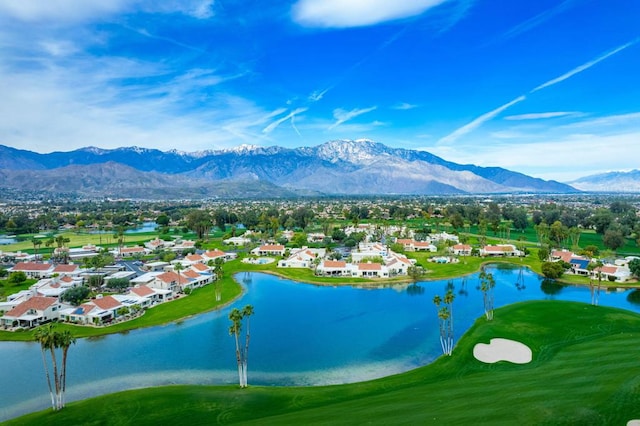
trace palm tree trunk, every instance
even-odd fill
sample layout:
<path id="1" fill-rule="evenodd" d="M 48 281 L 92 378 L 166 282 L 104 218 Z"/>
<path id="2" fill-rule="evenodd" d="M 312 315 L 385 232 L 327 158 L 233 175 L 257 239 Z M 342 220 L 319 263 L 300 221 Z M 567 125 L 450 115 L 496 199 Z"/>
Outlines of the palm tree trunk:
<path id="1" fill-rule="evenodd" d="M 55 400 L 51 383 L 51 380 L 46 360 L 46 352 L 44 347 L 43 346 L 41 353 L 42 351 L 42 358 L 45 371 L 45 374 L 49 391 L 52 405 L 52 407 L 55 411 Z"/>

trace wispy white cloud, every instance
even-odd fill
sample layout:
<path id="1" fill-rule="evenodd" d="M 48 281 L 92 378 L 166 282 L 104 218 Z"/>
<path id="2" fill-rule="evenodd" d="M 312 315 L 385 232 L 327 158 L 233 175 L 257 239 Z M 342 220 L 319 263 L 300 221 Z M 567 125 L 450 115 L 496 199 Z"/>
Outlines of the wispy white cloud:
<path id="1" fill-rule="evenodd" d="M 533 89 L 530 93 L 533 93 L 545 88 L 549 87 L 564 81 L 588 69 L 610 57 L 632 46 L 638 42 L 637 38 L 636 40 L 630 42 L 616 48 L 604 54 L 593 60 L 581 65 L 558 77 L 550 80 L 540 85 Z"/>
<path id="2" fill-rule="evenodd" d="M 339 108 L 334 110 L 333 116 L 336 121 L 327 130 L 332 130 L 346 122 L 354 118 L 364 114 L 368 113 L 377 109 L 374 105 L 373 107 L 358 109 L 354 109 L 349 111 Z"/>
<path id="3" fill-rule="evenodd" d="M 616 169 L 628 169 L 637 168 L 637 159 L 640 155 L 640 132 L 636 131 L 622 132 L 609 135 L 602 135 L 584 132 L 557 137 L 546 135 L 544 142 L 519 140 L 515 150 L 511 140 L 499 143 L 484 144 L 480 150 L 477 146 L 465 146 L 447 145 L 425 148 L 429 152 L 455 162 L 463 164 L 474 164 L 482 166 L 498 166 L 546 179 L 553 179 L 565 182 L 587 175 L 602 171 L 603 166 L 610 168 L 613 163 Z"/>
<path id="4" fill-rule="evenodd" d="M 372 25 L 387 21 L 401 19 L 419 15 L 432 8 L 444 3 L 449 0 L 424 0 L 402 1 L 374 0 L 299 0 L 293 5 L 292 13 L 294 21 L 301 25 L 312 27 L 339 28 L 365 26 Z"/>
<path id="5" fill-rule="evenodd" d="M 505 120 L 519 121 L 522 120 L 534 120 L 554 118 L 561 117 L 574 116 L 578 116 L 582 114 L 578 112 L 573 112 L 558 111 L 554 112 L 532 113 L 513 115 L 504 117 Z"/>
<path id="6" fill-rule="evenodd" d="M 58 25 L 103 19 L 116 14 L 140 11 L 148 13 L 161 13 L 165 14 L 180 13 L 198 19 L 207 19 L 214 16 L 214 0 L 192 0 L 170 1 L 140 0 L 58 0 L 36 1 L 23 1 L 1 0 L 0 5 L 0 16 L 4 15 L 25 22 L 39 22 Z"/>
<path id="7" fill-rule="evenodd" d="M 525 94 L 495 109 L 480 116 L 469 123 L 457 129 L 439 140 L 437 144 L 447 144 L 455 141 L 460 137 L 476 129 L 486 122 L 492 119 L 512 106 L 526 99 Z M 528 94 L 532 94 L 543 89 L 550 87 L 566 80 L 588 69 L 612 56 L 637 43 L 640 39 L 637 39 L 616 48 L 600 56 L 593 60 L 581 65 L 562 75 L 546 82 L 529 91 Z M 550 118 L 537 116 L 536 118 Z"/>
<path id="8" fill-rule="evenodd" d="M 296 115 L 304 112 L 309 109 L 305 107 L 301 107 L 303 108 L 298 108 L 292 111 L 288 114 L 274 121 L 265 127 L 261 132 L 265 134 L 269 134 L 279 126 L 279 125 L 288 120 L 291 120 L 294 130 L 299 134 L 300 134 L 293 121 Z"/>
<path id="9" fill-rule="evenodd" d="M 535 28 L 557 15 L 567 10 L 581 0 L 566 0 L 524 21 L 513 27 L 501 36 L 503 38 L 512 38 Z"/>
<path id="10" fill-rule="evenodd" d="M 330 87 L 323 90 L 319 90 L 315 91 L 308 96 L 308 100 L 312 102 L 317 102 L 321 100 L 322 100 L 326 93 L 328 93 L 331 89 Z"/>
<path id="11" fill-rule="evenodd" d="M 392 106 L 391 108 L 397 110 L 409 110 L 414 109 L 419 107 L 419 105 L 403 102 Z"/>
<path id="12" fill-rule="evenodd" d="M 519 96 L 513 100 L 499 107 L 480 116 L 469 123 L 457 129 L 439 140 L 437 144 L 448 144 L 453 142 L 462 136 L 473 131 L 487 121 L 488 121 L 495 117 L 505 110 L 518 103 L 525 100 L 526 96 Z"/>

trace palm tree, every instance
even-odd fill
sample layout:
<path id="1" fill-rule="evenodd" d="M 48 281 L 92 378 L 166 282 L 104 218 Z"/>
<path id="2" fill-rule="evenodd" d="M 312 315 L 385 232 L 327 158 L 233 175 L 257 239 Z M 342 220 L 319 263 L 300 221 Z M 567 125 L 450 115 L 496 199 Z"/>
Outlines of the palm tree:
<path id="1" fill-rule="evenodd" d="M 174 265 L 174 270 L 178 276 L 178 292 L 181 291 L 182 287 L 181 286 L 181 277 L 180 270 L 181 272 L 184 268 L 184 267 L 181 262 L 176 262 Z"/>
<path id="2" fill-rule="evenodd" d="M 236 357 L 238 370 L 239 380 L 239 384 L 241 388 L 244 387 L 244 375 L 243 371 L 244 367 L 239 340 L 239 336 L 241 332 L 243 318 L 242 313 L 238 308 L 234 308 L 228 316 L 231 322 L 231 325 L 229 329 L 229 333 L 234 336 L 235 341 L 236 353 Z"/>
<path id="3" fill-rule="evenodd" d="M 56 330 L 52 322 L 46 326 L 38 328 L 34 334 L 34 338 L 41 346 L 43 362 L 52 403 L 52 407 L 55 411 L 62 409 L 65 405 L 64 396 L 66 388 L 66 369 L 69 347 L 77 341 L 69 330 L 61 331 Z M 46 356 L 47 349 L 49 351 L 53 370 L 54 386 L 52 387 Z M 61 349 L 62 355 L 62 364 L 58 366 L 56 350 Z M 53 390 L 53 389 L 55 389 L 55 396 Z"/>
<path id="4" fill-rule="evenodd" d="M 495 286 L 495 281 L 492 274 L 482 270 L 479 275 L 480 279 L 480 289 L 483 294 L 483 301 L 486 319 L 490 321 L 493 319 L 494 307 L 494 302 L 493 289 Z"/>
<path id="5" fill-rule="evenodd" d="M 76 342 L 76 338 L 73 336 L 69 330 L 65 330 L 58 333 L 57 336 L 57 346 L 62 349 L 62 364 L 60 376 L 60 392 L 59 403 L 60 405 L 59 410 L 65 406 L 65 402 L 64 398 L 66 389 L 66 374 L 67 368 L 68 350 L 70 346 Z"/>
<path id="6" fill-rule="evenodd" d="M 42 240 L 36 239 L 37 238 L 32 238 L 31 243 L 32 243 L 34 247 L 35 257 L 37 260 L 38 256 L 38 249 L 42 244 Z"/>
<path id="7" fill-rule="evenodd" d="M 243 318 L 246 318 L 246 325 L 245 346 L 243 364 L 244 382 L 245 388 L 248 384 L 247 372 L 248 370 L 248 357 L 250 338 L 250 318 L 254 313 L 254 309 L 252 305 L 246 305 L 242 311 Z"/>
<path id="8" fill-rule="evenodd" d="M 217 257 L 214 262 L 215 267 L 214 271 L 215 275 L 215 285 L 216 301 L 221 301 L 221 293 L 220 288 L 224 273 L 223 267 L 224 263 L 224 259 L 220 257 Z"/>
<path id="9" fill-rule="evenodd" d="M 40 343 L 41 348 L 42 358 L 47 384 L 49 389 L 52 407 L 55 411 L 56 408 L 55 399 L 52 387 L 50 374 L 46 357 L 46 351 L 54 346 L 52 323 L 47 326 L 40 327 L 36 330 L 34 334 L 34 338 L 36 342 Z"/>

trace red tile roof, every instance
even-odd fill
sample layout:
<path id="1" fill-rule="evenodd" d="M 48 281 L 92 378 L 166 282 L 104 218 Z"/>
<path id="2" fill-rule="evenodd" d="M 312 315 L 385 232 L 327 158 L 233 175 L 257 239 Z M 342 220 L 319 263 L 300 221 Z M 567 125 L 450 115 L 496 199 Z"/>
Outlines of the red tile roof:
<path id="1" fill-rule="evenodd" d="M 338 261 L 326 260 L 324 262 L 324 267 L 327 268 L 345 268 L 346 266 L 346 262 L 342 261 Z"/>
<path id="2" fill-rule="evenodd" d="M 214 258 L 224 256 L 226 255 L 226 253 L 220 250 L 216 249 L 214 250 L 210 250 L 204 253 L 204 257 L 205 256 L 209 258 Z"/>
<path id="3" fill-rule="evenodd" d="M 379 271 L 382 269 L 382 265 L 378 263 L 359 263 L 358 265 L 358 269 L 362 271 Z"/>
<path id="4" fill-rule="evenodd" d="M 192 264 L 191 268 L 201 271 L 208 271 L 210 268 L 207 266 L 201 263 L 197 263 L 193 265 Z"/>
<path id="5" fill-rule="evenodd" d="M 121 306 L 121 303 L 117 300 L 111 296 L 103 296 L 105 297 L 94 299 L 92 299 L 91 302 L 100 308 L 104 310 L 109 310 Z"/>
<path id="6" fill-rule="evenodd" d="M 260 251 L 284 251 L 285 249 L 286 248 L 282 245 L 264 245 L 259 248 Z"/>
<path id="7" fill-rule="evenodd" d="M 57 298 L 52 297 L 34 296 L 26 301 L 21 303 L 6 313 L 5 316 L 15 317 L 19 317 L 23 315 L 27 312 L 32 309 L 39 311 L 43 311 L 49 307 L 53 304 L 57 302 Z"/>
<path id="8" fill-rule="evenodd" d="M 53 265 L 48 263 L 25 262 L 21 262 L 12 267 L 13 271 L 46 271 L 53 267 Z"/>
<path id="9" fill-rule="evenodd" d="M 179 278 L 178 274 L 174 272 L 170 271 L 169 271 L 158 275 L 156 278 L 166 283 L 177 282 L 178 282 Z"/>
<path id="10" fill-rule="evenodd" d="M 142 297 L 151 295 L 155 293 L 151 288 L 145 285 L 140 285 L 140 286 L 132 288 L 131 291 L 132 292 L 137 295 Z"/>
<path id="11" fill-rule="evenodd" d="M 200 278 L 201 276 L 200 274 L 192 270 L 186 270 L 181 274 L 184 276 L 195 279 Z"/>
<path id="12" fill-rule="evenodd" d="M 53 272 L 56 273 L 70 273 L 75 272 L 79 269 L 78 265 L 72 264 L 59 264 L 54 268 Z"/>
<path id="13" fill-rule="evenodd" d="M 192 255 L 185 256 L 187 260 L 193 262 L 203 261 L 205 259 L 200 255 L 196 254 L 192 254 Z"/>

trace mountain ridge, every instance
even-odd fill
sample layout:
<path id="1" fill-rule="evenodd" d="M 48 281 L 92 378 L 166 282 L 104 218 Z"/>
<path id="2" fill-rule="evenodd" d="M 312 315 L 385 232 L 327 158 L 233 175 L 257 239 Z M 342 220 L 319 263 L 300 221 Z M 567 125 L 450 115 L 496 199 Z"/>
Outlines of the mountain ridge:
<path id="1" fill-rule="evenodd" d="M 101 183 L 81 168 L 109 164 L 113 170 L 115 164 L 126 166 L 112 176 L 101 175 L 103 189 L 115 190 L 117 178 L 128 181 L 120 184 L 118 188 L 133 188 L 135 181 L 143 182 L 148 187 L 167 188 L 175 186 L 207 188 L 211 182 L 238 181 L 268 183 L 275 192 L 310 193 L 345 195 L 392 194 L 433 195 L 481 193 L 548 192 L 563 193 L 578 192 L 574 187 L 554 181 L 547 181 L 498 167 L 482 167 L 470 164 L 465 165 L 450 162 L 428 152 L 392 147 L 366 139 L 352 140 L 335 140 L 311 147 L 287 148 L 276 146 L 241 145 L 230 149 L 208 150 L 190 153 L 176 150 L 164 151 L 152 148 L 128 147 L 105 149 L 90 146 L 72 151 L 43 154 L 0 145 L 0 167 L 10 185 L 20 185 L 20 181 L 28 180 L 28 172 L 45 176 L 52 170 L 58 170 L 57 177 L 73 184 L 77 191 L 86 193 L 87 189 L 101 193 Z M 163 177 L 172 177 L 168 182 Z"/>

